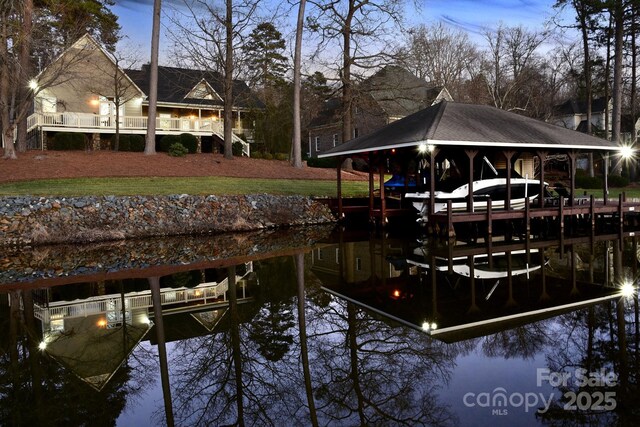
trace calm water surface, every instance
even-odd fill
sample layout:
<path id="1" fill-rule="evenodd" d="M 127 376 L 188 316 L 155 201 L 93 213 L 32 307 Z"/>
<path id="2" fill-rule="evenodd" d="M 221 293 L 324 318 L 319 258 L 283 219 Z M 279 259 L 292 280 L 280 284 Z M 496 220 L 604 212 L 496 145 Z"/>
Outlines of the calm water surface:
<path id="1" fill-rule="evenodd" d="M 117 425 L 121 426 L 172 425 L 462 425 L 636 425 L 640 419 L 638 382 L 640 327 L 637 295 L 625 293 L 638 279 L 638 244 L 634 236 L 594 236 L 541 241 L 446 242 L 418 241 L 415 235 L 352 233 L 323 229 L 315 230 L 118 243 L 83 247 L 55 247 L 4 254 L 0 302 L 0 425 Z"/>

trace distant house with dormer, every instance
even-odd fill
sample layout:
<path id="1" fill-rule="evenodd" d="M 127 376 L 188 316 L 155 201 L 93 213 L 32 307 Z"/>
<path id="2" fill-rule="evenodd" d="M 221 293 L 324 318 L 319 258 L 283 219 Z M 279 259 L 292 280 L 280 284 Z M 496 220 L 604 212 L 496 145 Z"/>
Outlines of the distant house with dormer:
<path id="1" fill-rule="evenodd" d="M 587 132 L 587 102 L 574 99 L 570 99 L 554 107 L 554 114 L 551 120 L 552 123 L 570 129 L 585 133 Z M 593 100 L 591 104 L 591 125 L 593 134 L 605 138 L 610 139 L 612 134 L 612 113 L 613 107 L 611 99 L 607 99 L 604 97 L 600 97 Z M 621 138 L 623 143 L 631 143 L 636 137 L 640 128 L 638 121 L 634 124 L 633 119 L 628 115 L 623 115 L 621 119 Z"/>
<path id="2" fill-rule="evenodd" d="M 126 70 L 119 67 L 112 55 L 102 48 L 92 36 L 84 35 L 38 76 L 32 84 L 35 93 L 33 114 L 28 118 L 29 148 L 47 148 L 47 143 L 59 132 L 81 133 L 85 135 L 88 146 L 93 149 L 110 149 L 112 138 L 116 131 L 116 115 L 119 134 L 130 134 L 145 135 L 148 118 L 150 67 L 144 64 L 140 70 Z M 192 134 L 198 139 L 198 151 L 217 152 L 223 145 L 223 76 L 218 72 L 170 67 L 158 67 L 158 96 L 156 122 L 156 134 L 159 139 L 165 135 Z M 252 135 L 252 120 L 247 120 L 248 113 L 264 106 L 243 81 L 234 80 L 233 126 L 234 142 L 242 144 L 244 155 L 249 155 L 249 145 Z"/>
<path id="3" fill-rule="evenodd" d="M 454 101 L 445 87 L 432 85 L 399 66 L 387 66 L 382 69 L 358 85 L 353 108 L 353 133 L 352 138 L 368 134 L 406 116 L 444 100 Z M 325 102 L 324 109 L 310 122 L 307 154 L 312 157 L 342 143 L 342 121 L 341 117 L 342 105 L 340 98 L 331 98 Z"/>

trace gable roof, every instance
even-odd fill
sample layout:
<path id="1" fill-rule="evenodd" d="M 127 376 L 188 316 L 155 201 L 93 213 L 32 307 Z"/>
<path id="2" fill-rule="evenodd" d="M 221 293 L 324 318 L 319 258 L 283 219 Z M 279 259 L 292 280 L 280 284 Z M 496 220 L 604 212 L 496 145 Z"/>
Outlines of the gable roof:
<path id="1" fill-rule="evenodd" d="M 615 150 L 619 148 L 616 143 L 551 124 L 485 105 L 466 104 L 443 101 L 390 124 L 370 134 L 348 141 L 329 150 L 318 157 L 326 157 L 369 152 L 376 150 L 418 146 L 422 144 L 430 144 L 442 146 L 476 146 L 514 148 L 519 145 L 529 148 L 576 149 L 599 150 Z"/>
<path id="2" fill-rule="evenodd" d="M 587 102 L 583 100 L 581 101 L 574 99 L 569 99 L 563 103 L 555 106 L 554 109 L 556 115 L 566 115 L 587 114 Z M 591 105 L 592 113 L 600 113 L 604 112 L 607 105 L 606 99 L 605 97 L 601 97 L 596 99 L 593 99 Z"/>
<path id="3" fill-rule="evenodd" d="M 207 106 L 223 106 L 223 77 L 219 72 L 174 67 L 158 66 L 158 85 L 157 90 L 158 102 L 163 103 L 193 104 Z M 242 80 L 233 80 L 233 88 L 234 106 L 240 108 L 264 108 L 263 104 Z M 144 64 L 140 70 L 125 70 L 131 78 L 147 94 L 149 90 L 150 70 L 149 64 Z M 191 98 L 187 96 L 203 81 L 220 96 L 212 99 Z"/>
<path id="4" fill-rule="evenodd" d="M 365 110 L 368 104 L 372 104 L 383 110 L 387 117 L 404 117 L 430 105 L 441 98 L 452 100 L 447 90 L 442 86 L 435 86 L 417 77 L 407 70 L 399 66 L 390 65 L 383 68 L 362 82 L 358 87 L 361 99 L 358 105 Z M 310 122 L 310 127 L 322 126 L 341 120 L 340 115 L 342 103 L 340 98 L 332 98 L 324 102 L 323 110 Z"/>

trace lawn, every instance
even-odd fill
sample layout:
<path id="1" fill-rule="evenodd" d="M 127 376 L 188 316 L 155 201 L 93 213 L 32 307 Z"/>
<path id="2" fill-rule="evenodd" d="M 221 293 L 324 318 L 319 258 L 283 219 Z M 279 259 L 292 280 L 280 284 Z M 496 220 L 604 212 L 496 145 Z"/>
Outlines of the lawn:
<path id="1" fill-rule="evenodd" d="M 8 196 L 23 195 L 64 197 L 90 195 L 129 195 L 212 194 L 220 195 L 264 193 L 286 195 L 298 195 L 324 197 L 336 195 L 336 181 L 328 180 L 266 179 L 219 177 L 128 177 L 126 178 L 87 178 L 53 179 L 0 183 L 0 195 Z M 343 181 L 342 190 L 345 197 L 367 196 L 368 192 L 368 181 Z"/>

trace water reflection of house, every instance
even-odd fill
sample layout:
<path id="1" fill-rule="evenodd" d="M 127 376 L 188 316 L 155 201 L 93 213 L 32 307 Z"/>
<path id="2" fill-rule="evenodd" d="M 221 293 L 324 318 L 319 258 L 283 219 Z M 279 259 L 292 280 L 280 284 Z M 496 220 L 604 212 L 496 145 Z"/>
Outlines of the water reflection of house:
<path id="1" fill-rule="evenodd" d="M 43 339 L 40 348 L 93 387 L 99 390 L 105 385 L 153 326 L 153 297 L 148 285 L 143 289 L 145 280 L 132 282 L 127 286 L 115 283 L 103 284 L 93 288 L 92 295 L 70 300 L 65 298 L 60 289 L 46 288 L 34 292 L 34 317 L 41 322 Z M 229 303 L 229 278 L 218 281 L 202 282 L 193 287 L 183 286 L 178 287 L 164 286 L 160 289 L 163 315 L 188 314 L 207 330 L 211 331 L 224 315 Z M 238 268 L 235 288 L 239 305 L 253 300 L 251 289 L 253 266 L 251 261 Z M 86 291 L 88 284 L 70 285 L 81 287 Z M 207 276 L 206 272 L 197 271 L 195 275 Z M 115 292 L 119 286 L 121 292 Z"/>

